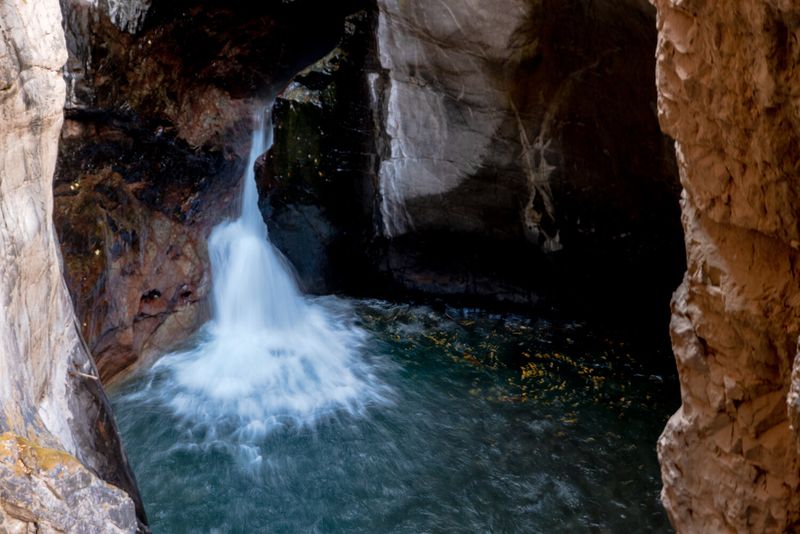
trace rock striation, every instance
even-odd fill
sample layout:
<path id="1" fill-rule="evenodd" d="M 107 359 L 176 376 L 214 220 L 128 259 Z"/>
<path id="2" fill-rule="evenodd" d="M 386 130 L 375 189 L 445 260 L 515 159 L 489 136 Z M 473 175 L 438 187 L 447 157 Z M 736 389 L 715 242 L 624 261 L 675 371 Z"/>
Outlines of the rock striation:
<path id="1" fill-rule="evenodd" d="M 60 70 L 67 58 L 58 3 L 54 0 L 35 1 L 5 0 L 0 6 L 0 179 L 0 395 L 0 528 L 12 532 L 45 526 L 62 531 L 74 531 L 78 522 L 89 525 L 108 520 L 127 533 L 138 529 L 134 506 L 144 521 L 135 481 L 125 458 L 107 400 L 97 377 L 96 370 L 78 330 L 70 298 L 63 280 L 58 244 L 52 222 L 53 205 L 52 182 L 62 122 L 66 88 Z M 66 513 L 74 501 L 86 497 L 85 511 L 96 503 L 95 517 L 71 514 L 59 515 L 58 508 Z M 34 449 L 47 457 L 47 467 L 24 459 Z M 50 478 L 58 489 L 45 496 L 43 483 Z M 114 502 L 121 515 L 114 516 L 101 502 Z M 67 472 L 81 480 L 75 485 L 59 477 Z M 53 514 L 45 513 L 47 501 L 53 504 Z M 104 488 L 102 498 L 92 488 Z"/>
<path id="2" fill-rule="evenodd" d="M 677 532 L 793 532 L 800 529 L 800 477 L 798 451 L 800 373 L 796 359 L 800 316 L 800 220 L 798 216 L 800 156 L 800 8 L 796 3 L 776 0 L 722 1 L 657 0 L 659 36 L 657 62 L 660 119 L 663 129 L 676 140 L 683 194 L 682 205 L 688 262 L 687 274 L 673 299 L 671 332 L 681 383 L 682 407 L 671 419 L 658 443 L 664 486 L 662 498 Z"/>
<path id="3" fill-rule="evenodd" d="M 652 83 L 653 9 L 642 0 L 603 0 L 587 2 L 562 2 L 518 0 L 423 3 L 380 0 L 377 42 L 380 64 L 386 72 L 382 85 L 376 85 L 385 145 L 378 173 L 382 232 L 392 240 L 408 235 L 455 234 L 475 236 L 544 255 L 522 263 L 529 279 L 535 279 L 537 271 L 556 281 L 562 268 L 584 298 L 605 284 L 620 298 L 639 290 L 641 270 L 669 279 L 668 272 L 660 271 L 656 241 L 668 252 L 679 251 L 677 226 L 669 224 L 677 209 L 677 181 L 671 148 L 659 131 Z M 542 266 L 556 264 L 552 272 Z M 584 269 L 591 262 L 594 272 Z"/>

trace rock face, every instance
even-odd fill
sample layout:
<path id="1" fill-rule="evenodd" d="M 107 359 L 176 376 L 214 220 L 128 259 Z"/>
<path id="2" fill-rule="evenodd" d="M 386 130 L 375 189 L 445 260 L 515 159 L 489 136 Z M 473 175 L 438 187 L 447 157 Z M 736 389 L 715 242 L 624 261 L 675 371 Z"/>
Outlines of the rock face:
<path id="1" fill-rule="evenodd" d="M 536 305 L 543 294 L 560 300 L 620 302 L 640 313 L 647 300 L 657 300 L 663 309 L 682 269 L 678 205 L 678 183 L 672 147 L 658 129 L 653 85 L 654 11 L 644 0 L 576 2 L 505 0 L 501 2 L 405 2 L 381 0 L 363 16 L 351 22 L 354 37 L 345 39 L 332 61 L 303 73 L 284 96 L 285 107 L 277 110 L 276 161 L 264 182 L 275 200 L 265 208 L 274 238 L 280 245 L 283 230 L 296 239 L 301 218 L 313 219 L 324 256 L 317 264 L 332 264 L 343 248 L 337 234 L 364 240 L 368 265 L 357 272 L 372 271 L 377 282 L 400 291 Z M 289 258 L 313 266 L 309 248 L 297 251 L 287 248 Z M 321 215 L 308 209 L 314 196 L 322 199 Z M 312 286 L 320 286 L 318 269 L 314 269 Z M 344 275 L 329 282 L 338 290 Z M 368 224 L 367 232 L 353 229 Z"/>
<path id="2" fill-rule="evenodd" d="M 212 226 L 233 212 L 253 111 L 282 89 L 298 70 L 340 45 L 319 64 L 299 75 L 276 104 L 276 145 L 260 176 L 272 238 L 295 265 L 308 290 L 374 296 L 435 295 L 477 304 L 507 302 L 534 308 L 558 302 L 603 302 L 602 315 L 634 319 L 661 314 L 682 270 L 674 153 L 656 124 L 653 72 L 654 10 L 642 0 L 549 1 L 508 0 L 490 5 L 480 2 L 302 1 L 249 4 L 218 0 L 166 2 L 62 0 L 69 52 L 67 113 L 56 178 L 56 224 L 79 320 L 104 380 L 111 380 L 135 362 L 171 348 L 197 328 L 207 316 L 204 304 L 210 281 L 204 242 Z"/>
<path id="3" fill-rule="evenodd" d="M 184 142 L 103 114 L 99 117 L 80 112 L 62 130 L 60 155 L 54 190 L 57 206 L 55 218 L 65 262 L 65 273 L 84 335 L 89 342 L 104 381 L 110 380 L 137 362 L 169 351 L 207 319 L 205 299 L 211 285 L 205 241 L 212 227 L 235 207 L 237 162 L 218 154 L 192 152 Z"/>
<path id="4" fill-rule="evenodd" d="M 64 461 L 55 460 L 42 471 L 23 469 L 17 461 L 23 441 L 6 433 L 0 441 L 0 517 L 2 529 L 14 531 L 34 526 L 40 515 L 48 525 L 66 532 L 71 523 L 61 523 L 58 515 L 44 515 L 40 481 L 54 474 L 52 469 L 80 472 L 81 484 L 60 486 L 62 507 L 69 507 L 71 500 L 87 495 L 82 489 L 104 486 L 106 496 L 128 512 L 118 518 L 119 530 L 131 532 L 138 528 L 132 506 L 139 505 L 140 519 L 144 519 L 135 484 L 117 436 L 115 425 L 93 364 L 78 331 L 70 299 L 62 277 L 58 245 L 52 225 L 53 198 L 51 189 L 66 90 L 60 70 L 67 58 L 57 1 L 6 0 L 0 4 L 0 144 L 3 148 L 0 163 L 0 304 L 3 319 L 0 323 L 0 429 L 28 439 L 34 445 L 62 451 Z M 111 518 L 98 499 L 95 521 Z M 105 485 L 100 478 L 123 490 Z"/>
<path id="5" fill-rule="evenodd" d="M 381 0 L 377 37 L 380 64 L 388 72 L 382 87 L 376 86 L 386 143 L 379 169 L 380 210 L 384 236 L 405 244 L 421 235 L 436 235 L 438 243 L 447 243 L 455 234 L 508 244 L 507 248 L 542 253 L 545 259 L 522 261 L 518 268 L 533 280 L 550 261 L 558 266 L 546 273 L 555 282 L 565 270 L 563 287 L 580 286 L 581 299 L 609 300 L 598 287 L 608 287 L 618 300 L 653 286 L 655 278 L 670 279 L 664 265 L 677 265 L 660 254 L 676 252 L 679 233 L 673 218 L 677 213 L 677 181 L 671 148 L 658 130 L 651 67 L 655 35 L 652 28 L 652 9 L 644 0 L 546 1 L 515 0 L 424 3 Z M 453 253 L 469 247 L 470 239 L 460 239 Z M 497 257 L 513 262 L 514 253 L 490 252 Z M 640 272 L 649 270 L 646 283 Z"/>
<path id="6" fill-rule="evenodd" d="M 67 121 L 63 130 L 55 184 L 56 206 L 55 224 L 62 243 L 67 280 L 83 332 L 91 348 L 104 382 L 118 376 L 133 364 L 170 350 L 194 332 L 208 317 L 206 299 L 210 286 L 210 272 L 205 241 L 214 225 L 238 211 L 238 194 L 254 113 L 265 106 L 295 72 L 333 47 L 341 31 L 341 6 L 318 6 L 312 1 L 267 2 L 255 7 L 217 0 L 172 2 L 62 0 L 69 52 Z M 312 7 L 321 14 L 321 21 L 304 24 L 312 39 L 298 29 L 302 17 Z"/>
<path id="7" fill-rule="evenodd" d="M 682 207 L 688 257 L 688 273 L 673 299 L 672 338 L 682 386 L 682 407 L 670 421 L 658 444 L 664 483 L 663 500 L 676 530 L 683 532 L 793 532 L 800 529 L 800 486 L 798 448 L 800 372 L 795 362 L 795 378 L 786 412 L 800 323 L 800 227 L 798 215 L 800 156 L 800 57 L 800 8 L 793 2 L 761 0 L 723 2 L 658 0 L 658 80 L 660 120 L 664 130 L 676 139 L 683 191 Z"/>
<path id="8" fill-rule="evenodd" d="M 375 144 L 373 111 L 367 79 L 367 70 L 375 67 L 375 12 L 363 10 L 348 17 L 344 25 L 344 35 L 336 48 L 317 62 L 300 72 L 277 98 L 273 110 L 275 144 L 268 155 L 257 163 L 257 181 L 260 191 L 260 203 L 273 242 L 291 261 L 305 290 L 318 293 L 338 291 L 368 295 L 380 285 L 371 262 L 377 256 L 371 246 L 377 224 L 375 177 L 378 159 Z"/>

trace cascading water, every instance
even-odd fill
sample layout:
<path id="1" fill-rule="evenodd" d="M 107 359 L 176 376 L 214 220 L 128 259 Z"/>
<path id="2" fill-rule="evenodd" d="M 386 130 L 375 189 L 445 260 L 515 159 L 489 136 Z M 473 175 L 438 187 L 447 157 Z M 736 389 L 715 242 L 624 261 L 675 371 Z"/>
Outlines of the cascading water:
<path id="1" fill-rule="evenodd" d="M 668 361 L 669 346 L 661 353 L 639 352 L 579 325 L 454 309 L 436 310 L 428 307 L 330 298 L 302 298 L 284 261 L 268 242 L 266 229 L 258 211 L 252 164 L 269 145 L 270 124 L 258 123 L 245 178 L 241 217 L 218 226 L 211 235 L 214 317 L 201 332 L 194 349 L 164 357 L 154 367 L 112 392 L 114 408 L 155 532 L 625 532 L 670 532 L 659 500 L 659 469 L 652 445 L 679 401 L 666 394 L 678 390 L 674 376 L 666 381 L 641 362 Z"/>
<path id="2" fill-rule="evenodd" d="M 386 401 L 386 391 L 357 353 L 364 333 L 301 296 L 286 261 L 268 240 L 268 233 L 259 210 L 254 168 L 256 159 L 270 148 L 272 139 L 271 121 L 258 114 L 244 180 L 241 213 L 238 219 L 224 222 L 213 230 L 209 242 L 213 281 L 213 319 L 201 330 L 199 343 L 190 350 L 165 356 L 151 370 L 150 388 L 135 395 L 158 395 L 187 426 L 193 439 L 206 444 L 236 446 L 237 450 L 256 450 L 246 446 L 276 428 L 289 425 L 310 426 L 320 417 L 345 410 L 353 414 L 362 412 L 369 403 Z"/>

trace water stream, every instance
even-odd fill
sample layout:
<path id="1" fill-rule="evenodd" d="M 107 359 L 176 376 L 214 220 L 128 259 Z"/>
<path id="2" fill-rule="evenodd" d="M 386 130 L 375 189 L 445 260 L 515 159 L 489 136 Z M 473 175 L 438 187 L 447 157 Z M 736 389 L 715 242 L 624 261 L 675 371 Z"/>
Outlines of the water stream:
<path id="1" fill-rule="evenodd" d="M 259 211 L 254 169 L 256 159 L 270 148 L 273 128 L 265 112 L 255 116 L 255 127 L 243 183 L 242 203 L 239 218 L 221 223 L 211 233 L 209 242 L 213 287 L 213 319 L 202 329 L 192 349 L 163 356 L 147 374 L 158 388 L 149 387 L 139 395 L 157 395 L 161 403 L 174 414 L 202 446 L 224 446 L 238 450 L 248 460 L 257 464 L 261 458 L 251 444 L 278 427 L 313 425 L 318 418 L 341 410 L 354 414 L 363 412 L 367 405 L 388 402 L 389 389 L 378 382 L 371 370 L 358 356 L 363 332 L 332 317 L 323 308 L 303 299 L 284 258 L 269 242 L 266 226 Z"/>
<path id="2" fill-rule="evenodd" d="M 669 531 L 657 498 L 660 485 L 653 444 L 676 402 L 668 392 L 678 390 L 671 378 L 640 363 L 668 356 L 603 337 L 584 325 L 459 309 L 444 309 L 327 297 L 312 299 L 301 296 L 285 261 L 270 243 L 258 207 L 253 168 L 256 158 L 270 147 L 270 122 L 258 117 L 245 179 L 241 216 L 214 229 L 209 242 L 213 275 L 213 317 L 187 350 L 167 355 L 111 393 L 124 440 L 155 532 L 574 532 Z"/>

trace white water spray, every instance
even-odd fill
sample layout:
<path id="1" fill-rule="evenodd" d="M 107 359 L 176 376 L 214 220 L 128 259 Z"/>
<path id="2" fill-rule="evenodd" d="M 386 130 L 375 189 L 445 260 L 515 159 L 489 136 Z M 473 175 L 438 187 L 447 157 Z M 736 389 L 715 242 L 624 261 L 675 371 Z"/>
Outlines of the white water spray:
<path id="1" fill-rule="evenodd" d="M 344 410 L 359 414 L 370 403 L 384 401 L 385 391 L 357 353 L 364 333 L 346 324 L 318 305 L 303 298 L 284 259 L 268 240 L 267 230 L 259 210 L 254 168 L 256 159 L 271 147 L 273 125 L 261 114 L 257 119 L 244 181 L 241 214 L 238 219 L 222 223 L 213 230 L 209 242 L 213 280 L 213 319 L 202 329 L 200 342 L 194 349 L 165 356 L 153 367 L 154 379 L 160 386 L 137 393 L 147 395 L 157 390 L 163 401 L 207 441 L 233 440 L 246 443 L 262 437 L 275 428 L 291 425 L 308 426 L 323 416 Z"/>

